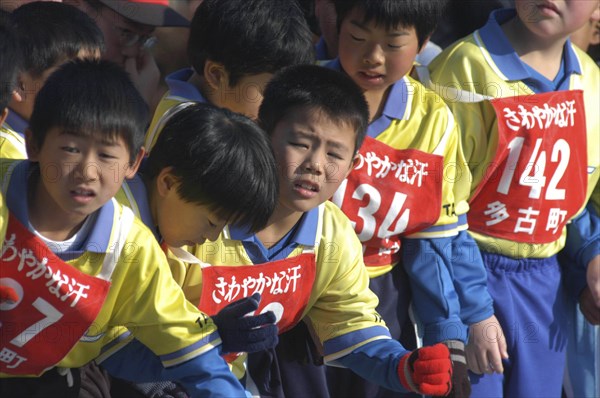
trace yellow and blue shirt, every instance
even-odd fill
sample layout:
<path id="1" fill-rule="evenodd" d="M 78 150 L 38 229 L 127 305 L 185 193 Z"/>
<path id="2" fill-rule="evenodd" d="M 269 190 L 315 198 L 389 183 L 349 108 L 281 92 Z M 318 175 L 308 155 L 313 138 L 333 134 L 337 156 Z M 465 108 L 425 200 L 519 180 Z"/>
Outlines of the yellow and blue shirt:
<path id="1" fill-rule="evenodd" d="M 208 242 L 187 249 L 204 263 L 220 266 L 236 266 L 256 264 L 298 256 L 305 247 L 313 247 L 318 239 L 320 244 L 315 248 L 316 262 L 316 275 L 312 291 L 302 317 L 309 321 L 323 347 L 326 361 L 331 362 L 368 342 L 379 339 L 389 339 L 389 332 L 375 310 L 379 299 L 368 289 L 369 278 L 362 260 L 361 246 L 347 218 L 332 202 L 325 202 L 322 215 L 317 208 L 306 213 L 298 224 L 297 229 L 281 241 L 288 243 L 278 245 L 266 250 L 255 235 L 247 232 L 245 228 L 227 227 L 215 242 Z M 176 258 L 169 258 L 174 278 L 182 286 L 188 300 L 199 303 L 202 289 L 202 271 L 198 265 L 185 263 Z M 317 236 L 317 227 L 321 216 L 322 228 L 321 236 Z"/>
<path id="2" fill-rule="evenodd" d="M 6 120 L 0 128 L 0 158 L 9 159 L 26 159 L 27 155 L 24 135 L 25 131 L 28 126 L 28 122 L 15 113 L 9 110 L 9 113 Z"/>
<path id="3" fill-rule="evenodd" d="M 486 289 L 484 265 L 480 257 L 471 252 L 474 245 L 468 245 L 470 238 L 466 235 L 468 204 L 471 180 L 460 145 L 458 126 L 451 111 L 441 97 L 411 77 L 405 76 L 392 86 L 380 117 L 369 124 L 367 132 L 369 136 L 395 149 L 415 149 L 428 153 L 441 153 L 443 157 L 443 168 L 436 173 L 442 185 L 442 201 L 439 218 L 434 225 L 405 237 L 402 244 L 404 266 L 412 275 L 414 302 L 426 307 L 419 315 L 426 324 L 429 316 L 436 321 L 430 327 L 441 332 L 448 326 L 462 322 L 468 325 L 486 319 L 493 314 L 492 301 Z M 453 263 L 470 264 L 471 274 L 468 287 L 456 287 L 457 282 L 451 274 Z M 376 277 L 390 270 L 395 264 L 385 267 L 369 267 L 370 277 Z M 327 66 L 341 71 L 340 60 L 336 60 Z M 466 330 L 464 326 L 459 338 L 466 339 Z M 434 297 L 437 304 L 426 304 Z M 441 264 L 441 270 L 432 264 Z M 418 296 L 426 290 L 423 297 Z M 435 285 L 430 281 L 439 281 Z M 458 299 L 456 291 L 461 295 Z"/>
<path id="4" fill-rule="evenodd" d="M 600 176 L 600 97 L 598 93 L 600 85 L 600 72 L 597 65 L 581 50 L 567 42 L 564 47 L 561 69 L 554 81 L 548 80 L 521 61 L 503 32 L 500 25 L 516 16 L 516 11 L 508 9 L 494 11 L 486 25 L 469 36 L 446 49 L 429 66 L 433 88 L 445 97 L 461 126 L 461 143 L 474 179 L 471 192 L 476 190 L 483 174 L 479 168 L 493 161 L 498 140 L 497 131 L 493 121 L 495 115 L 485 103 L 485 99 L 502 97 L 523 96 L 552 91 L 583 89 L 587 130 L 588 188 L 586 197 L 594 202 L 600 200 L 600 195 L 592 195 Z M 519 243 L 489 236 L 482 233 L 473 233 L 474 238 L 483 250 L 495 252 L 514 258 L 546 258 L 555 254 L 565 246 L 566 228 L 560 239 L 550 243 L 540 244 Z M 462 89 L 461 97 L 454 95 Z M 472 102 L 467 104 L 462 101 Z"/>
<path id="5" fill-rule="evenodd" d="M 144 146 L 149 153 L 156 142 L 163 127 L 161 121 L 171 108 L 180 103 L 192 101 L 193 102 L 206 103 L 208 102 L 200 92 L 197 87 L 187 81 L 193 76 L 194 72 L 192 68 L 186 68 L 175 72 L 167 76 L 165 80 L 168 90 L 160 101 L 156 108 L 154 115 L 147 132 Z"/>
<path id="6" fill-rule="evenodd" d="M 112 277 L 110 290 L 102 308 L 94 323 L 94 335 L 80 340 L 56 366 L 69 368 L 80 367 L 92 360 L 108 356 L 120 340 L 127 338 L 130 333 L 155 353 L 165 367 L 173 367 L 195 358 L 219 346 L 221 340 L 213 323 L 209 320 L 200 325 L 196 321 L 204 315 L 186 300 L 180 288 L 172 278 L 164 253 L 141 221 L 135 219 L 126 240 L 129 249 L 121 254 Z M 80 271 L 90 275 L 97 275 L 102 267 L 103 259 L 109 250 L 109 243 L 115 231 L 115 224 L 123 209 L 113 201 L 109 201 L 97 211 L 93 227 L 89 235 L 79 247 L 57 254 L 64 261 Z M 13 162 L 2 162 L 1 183 L 9 179 L 5 205 L 2 210 L 4 215 L 7 207 L 24 226 L 30 225 L 27 204 L 27 180 L 35 165 L 25 160 L 17 164 L 8 176 L 7 170 Z M 129 324 L 136 327 L 126 329 Z"/>

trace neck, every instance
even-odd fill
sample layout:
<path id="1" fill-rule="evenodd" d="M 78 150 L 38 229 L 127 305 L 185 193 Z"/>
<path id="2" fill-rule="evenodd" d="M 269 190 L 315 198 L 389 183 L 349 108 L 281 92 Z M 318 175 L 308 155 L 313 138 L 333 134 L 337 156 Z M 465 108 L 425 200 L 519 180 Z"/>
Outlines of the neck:
<path id="1" fill-rule="evenodd" d="M 158 227 L 158 206 L 157 199 L 159 196 L 156 186 L 156 179 L 149 180 L 142 176 L 142 179 L 145 186 L 148 197 L 147 199 L 151 214 L 153 224 Z"/>
<path id="2" fill-rule="evenodd" d="M 278 205 L 265 228 L 256 234 L 257 237 L 266 248 L 270 248 L 282 239 L 298 222 L 304 213 L 302 212 L 290 210 L 278 204 Z"/>
<path id="3" fill-rule="evenodd" d="M 215 90 L 207 83 L 205 78 L 201 75 L 196 72 L 194 72 L 188 81 L 190 83 L 197 88 L 200 92 L 206 99 L 209 103 L 217 105 L 219 104 L 219 96 L 216 90 Z"/>
<path id="4" fill-rule="evenodd" d="M 554 37 L 540 37 L 528 29 L 522 23 L 520 19 L 516 17 L 502 25 L 502 29 L 519 57 L 523 61 L 545 77 L 551 80 L 555 78 L 559 71 L 562 59 L 564 46 L 567 40 L 568 36 L 558 38 Z"/>
<path id="5" fill-rule="evenodd" d="M 382 113 L 385 106 L 386 101 L 392 86 L 390 86 L 386 89 L 381 91 L 365 91 L 364 95 L 369 107 L 369 124 L 375 120 L 380 117 Z"/>

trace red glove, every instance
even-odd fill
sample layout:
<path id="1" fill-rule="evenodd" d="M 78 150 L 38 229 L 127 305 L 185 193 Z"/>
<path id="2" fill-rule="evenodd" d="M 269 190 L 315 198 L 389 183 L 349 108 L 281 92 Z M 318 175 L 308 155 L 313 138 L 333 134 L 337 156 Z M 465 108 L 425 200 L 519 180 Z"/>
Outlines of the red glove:
<path id="1" fill-rule="evenodd" d="M 398 365 L 398 375 L 403 386 L 410 391 L 425 395 L 438 396 L 445 396 L 452 390 L 452 364 L 448 347 L 442 343 L 431 346 L 420 348 L 409 353 L 403 356 Z"/>
<path id="2" fill-rule="evenodd" d="M 16 303 L 19 299 L 19 297 L 16 291 L 12 288 L 8 286 L 2 285 L 0 285 L 0 303 L 7 302 L 12 303 Z"/>

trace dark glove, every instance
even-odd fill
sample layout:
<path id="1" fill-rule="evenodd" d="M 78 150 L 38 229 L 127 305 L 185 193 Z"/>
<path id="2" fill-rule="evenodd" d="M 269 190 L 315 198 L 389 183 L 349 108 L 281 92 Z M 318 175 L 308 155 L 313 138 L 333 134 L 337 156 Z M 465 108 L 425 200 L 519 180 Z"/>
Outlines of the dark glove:
<path id="1" fill-rule="evenodd" d="M 142 383 L 134 384 L 133 387 L 135 390 L 141 393 L 146 397 L 151 398 L 188 398 L 187 394 L 183 388 L 177 384 L 173 382 L 165 381 L 167 382 L 154 382 Z"/>
<path id="2" fill-rule="evenodd" d="M 402 385 L 409 391 L 425 395 L 440 396 L 445 396 L 452 390 L 452 363 L 450 359 L 450 353 L 446 345 L 440 343 L 435 345 L 421 348 L 413 351 L 403 356 L 399 363 L 397 371 Z"/>
<path id="3" fill-rule="evenodd" d="M 251 316 L 244 316 L 257 309 L 260 301 L 260 293 L 255 293 L 250 297 L 244 298 L 230 304 L 225 307 L 215 315 L 212 318 L 217 327 L 222 340 L 222 353 L 241 352 L 255 352 L 274 347 L 278 341 L 278 329 L 275 324 L 276 318 L 272 311 L 268 311 L 262 314 Z"/>
<path id="4" fill-rule="evenodd" d="M 452 363 L 453 372 L 452 373 L 452 389 L 446 397 L 459 398 L 466 398 L 470 397 L 471 391 L 471 386 L 466 362 L 465 347 L 464 342 L 457 340 L 448 340 L 441 343 L 447 346 L 450 352 L 450 356 Z"/>

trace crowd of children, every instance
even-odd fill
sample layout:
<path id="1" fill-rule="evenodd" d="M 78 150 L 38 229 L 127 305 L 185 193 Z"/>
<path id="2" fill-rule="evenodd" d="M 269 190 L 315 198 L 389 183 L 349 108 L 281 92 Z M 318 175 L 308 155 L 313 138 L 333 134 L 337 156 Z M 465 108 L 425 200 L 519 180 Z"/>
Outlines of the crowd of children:
<path id="1" fill-rule="evenodd" d="M 487 23 L 451 44 L 437 28 L 457 5 L 445 0 L 2 0 L 0 10 L 0 395 L 14 397 L 397 397 L 401 396 L 502 397 L 591 397 L 600 396 L 600 65 L 586 53 L 588 45 L 600 42 L 600 0 L 518 0 L 494 3 Z M 444 50 L 429 41 L 437 37 Z"/>

